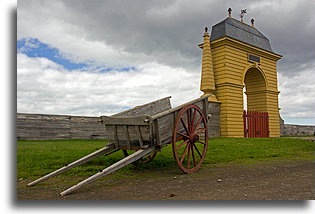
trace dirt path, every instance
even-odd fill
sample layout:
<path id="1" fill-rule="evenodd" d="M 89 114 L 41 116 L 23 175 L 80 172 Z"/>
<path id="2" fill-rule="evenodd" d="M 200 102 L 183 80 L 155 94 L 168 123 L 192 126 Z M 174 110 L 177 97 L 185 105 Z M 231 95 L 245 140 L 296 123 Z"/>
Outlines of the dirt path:
<path id="1" fill-rule="evenodd" d="M 67 178 L 67 181 L 60 177 L 53 178 L 42 184 L 32 187 L 26 187 L 27 181 L 19 181 L 17 184 L 17 199 L 22 200 L 74 200 L 79 199 L 83 200 L 87 199 L 92 200 L 296 200 L 315 199 L 314 192 L 314 170 L 315 162 L 302 160 L 283 160 L 274 162 L 261 162 L 257 164 L 236 166 L 219 166 L 207 168 L 204 167 L 196 173 L 189 175 L 180 173 L 180 170 L 162 170 L 143 169 L 134 171 L 134 177 L 128 176 L 124 178 L 111 177 L 103 178 L 76 191 L 71 194 L 64 197 L 59 196 L 60 192 L 75 184 L 83 179 L 83 177 L 75 177 Z"/>

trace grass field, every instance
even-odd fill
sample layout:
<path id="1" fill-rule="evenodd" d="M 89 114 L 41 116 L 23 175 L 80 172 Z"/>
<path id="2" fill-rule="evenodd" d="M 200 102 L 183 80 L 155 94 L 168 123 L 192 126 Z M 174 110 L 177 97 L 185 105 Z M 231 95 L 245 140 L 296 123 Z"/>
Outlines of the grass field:
<path id="1" fill-rule="evenodd" d="M 246 164 L 253 163 L 260 161 L 278 159 L 297 159 L 314 160 L 314 142 L 304 140 L 284 138 L 215 138 L 209 140 L 209 144 L 207 154 L 202 167 L 213 167 L 222 164 Z M 107 141 L 99 140 L 62 140 L 40 141 L 27 141 L 19 140 L 17 143 L 17 179 L 34 179 L 49 173 L 104 146 Z M 154 170 L 178 168 L 173 158 L 171 146 L 167 146 L 159 152 L 154 161 L 148 164 L 139 166 L 131 165 L 119 170 L 115 176 L 133 175 L 133 169 L 144 168 Z M 103 169 L 124 157 L 121 150 L 108 156 L 102 156 L 62 174 L 65 175 L 80 175 L 93 174 Z"/>

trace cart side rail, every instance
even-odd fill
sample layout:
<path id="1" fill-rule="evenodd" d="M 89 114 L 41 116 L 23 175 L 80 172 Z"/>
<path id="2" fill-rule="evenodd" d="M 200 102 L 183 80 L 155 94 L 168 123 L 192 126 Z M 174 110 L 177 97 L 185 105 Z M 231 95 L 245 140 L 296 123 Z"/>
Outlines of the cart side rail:
<path id="1" fill-rule="evenodd" d="M 150 116 L 144 116 L 130 117 L 121 117 L 101 116 L 101 120 L 105 126 L 108 136 L 109 144 L 114 144 L 116 148 L 127 150 L 136 150 L 144 148 L 148 146 L 152 146 L 152 132 L 150 124 L 151 124 L 152 120 Z"/>
<path id="2" fill-rule="evenodd" d="M 179 110 L 183 108 L 183 107 L 187 105 L 196 103 L 203 100 L 207 98 L 212 95 L 204 95 L 199 98 L 193 100 L 181 105 L 162 112 L 152 116 L 152 119 L 155 120 L 157 118 L 159 118 L 163 116 Z"/>

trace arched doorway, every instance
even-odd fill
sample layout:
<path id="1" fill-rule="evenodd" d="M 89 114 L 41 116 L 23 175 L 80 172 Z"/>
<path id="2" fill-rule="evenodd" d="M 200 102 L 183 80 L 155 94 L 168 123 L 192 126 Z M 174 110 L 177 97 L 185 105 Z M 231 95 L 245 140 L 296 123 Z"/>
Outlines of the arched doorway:
<path id="1" fill-rule="evenodd" d="M 267 110 L 267 97 L 266 93 L 267 89 L 267 85 L 265 77 L 261 71 L 254 66 L 246 71 L 244 78 L 244 92 L 243 96 L 244 104 L 243 123 L 244 127 L 244 137 L 269 137 L 269 118 Z"/>
<path id="2" fill-rule="evenodd" d="M 256 111 L 267 111 L 266 86 L 266 82 L 264 76 L 261 71 L 254 67 L 248 69 L 245 75 L 244 80 L 245 89 L 245 93 L 247 104 L 246 108 L 247 110 Z"/>

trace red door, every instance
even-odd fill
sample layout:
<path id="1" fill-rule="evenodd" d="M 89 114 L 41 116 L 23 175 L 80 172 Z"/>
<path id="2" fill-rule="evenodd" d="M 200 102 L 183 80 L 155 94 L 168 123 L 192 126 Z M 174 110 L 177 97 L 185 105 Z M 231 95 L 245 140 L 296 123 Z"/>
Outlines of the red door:
<path id="1" fill-rule="evenodd" d="M 268 112 L 250 111 L 246 111 L 245 109 L 243 114 L 244 128 L 244 137 L 265 137 L 263 138 L 269 137 L 269 119 Z"/>

